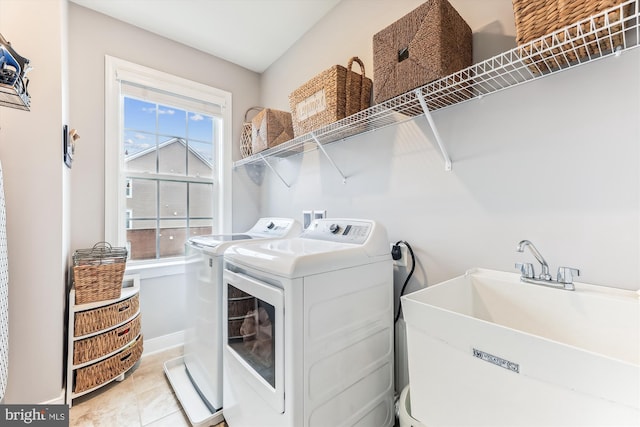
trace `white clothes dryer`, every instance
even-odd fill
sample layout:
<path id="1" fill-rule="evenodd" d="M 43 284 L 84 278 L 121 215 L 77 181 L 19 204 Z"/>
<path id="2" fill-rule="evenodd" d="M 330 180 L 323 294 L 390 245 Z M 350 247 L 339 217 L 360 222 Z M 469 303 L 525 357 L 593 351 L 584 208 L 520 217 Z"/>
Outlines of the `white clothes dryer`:
<path id="1" fill-rule="evenodd" d="M 225 420 L 230 427 L 261 427 L 392 426 L 394 422 L 393 299 L 393 266 L 386 231 L 374 221 L 347 219 L 318 219 L 298 237 L 231 247 L 224 254 L 223 314 L 226 324 L 223 328 L 224 346 L 223 364 Z"/>
<path id="2" fill-rule="evenodd" d="M 185 246 L 185 271 L 187 312 L 185 333 L 184 356 L 165 362 L 165 371 L 174 390 L 190 420 L 193 425 L 208 425 L 222 420 L 223 391 L 222 383 L 222 276 L 224 251 L 232 245 L 244 242 L 265 241 L 296 236 L 302 231 L 300 223 L 293 219 L 279 218 L 260 218 L 252 228 L 244 233 L 196 236 L 189 239 Z"/>

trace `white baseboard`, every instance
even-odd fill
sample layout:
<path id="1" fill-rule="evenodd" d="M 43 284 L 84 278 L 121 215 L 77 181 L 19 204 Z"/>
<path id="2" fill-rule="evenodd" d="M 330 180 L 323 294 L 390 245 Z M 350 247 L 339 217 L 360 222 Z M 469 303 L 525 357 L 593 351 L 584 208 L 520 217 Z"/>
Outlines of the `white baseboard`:
<path id="1" fill-rule="evenodd" d="M 185 331 L 179 331 L 174 333 L 173 333 L 149 339 L 144 338 L 143 348 L 144 346 L 142 357 L 170 349 L 176 347 L 184 345 Z"/>
<path id="2" fill-rule="evenodd" d="M 42 405 L 52 405 L 65 404 L 65 389 L 62 389 L 59 397 L 43 402 L 39 403 Z"/>

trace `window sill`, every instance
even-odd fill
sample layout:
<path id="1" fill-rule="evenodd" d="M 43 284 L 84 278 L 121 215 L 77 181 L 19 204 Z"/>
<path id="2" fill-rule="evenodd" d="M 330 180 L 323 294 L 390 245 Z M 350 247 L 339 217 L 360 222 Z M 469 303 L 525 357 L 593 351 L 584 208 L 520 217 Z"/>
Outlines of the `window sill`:
<path id="1" fill-rule="evenodd" d="M 174 275 L 179 275 L 184 273 L 184 264 L 185 266 L 184 258 L 174 258 L 170 260 L 147 262 L 138 261 L 128 262 L 125 274 L 138 274 L 142 280 Z"/>

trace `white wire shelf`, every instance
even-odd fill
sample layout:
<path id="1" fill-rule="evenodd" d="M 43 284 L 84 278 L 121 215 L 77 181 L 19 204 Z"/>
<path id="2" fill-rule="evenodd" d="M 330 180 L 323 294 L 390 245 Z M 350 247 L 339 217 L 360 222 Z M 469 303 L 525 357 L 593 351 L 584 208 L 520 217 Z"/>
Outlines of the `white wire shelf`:
<path id="1" fill-rule="evenodd" d="M 401 123 L 423 115 L 432 123 L 429 113 L 478 98 L 612 55 L 618 55 L 627 50 L 637 47 L 640 39 L 640 0 L 628 0 L 615 7 L 542 37 L 403 94 L 274 147 L 235 162 L 234 168 L 247 164 L 266 162 L 269 157 L 287 157 L 320 148 L 324 145 L 388 126 Z M 450 170 L 450 162 L 444 148 L 437 137 L 444 158 Z"/>

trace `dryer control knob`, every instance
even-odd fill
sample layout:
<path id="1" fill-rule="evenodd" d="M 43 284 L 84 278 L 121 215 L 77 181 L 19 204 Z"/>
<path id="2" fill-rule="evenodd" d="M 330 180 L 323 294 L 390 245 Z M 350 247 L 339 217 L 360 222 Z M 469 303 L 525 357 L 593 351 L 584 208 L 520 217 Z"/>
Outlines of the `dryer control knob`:
<path id="1" fill-rule="evenodd" d="M 273 229 L 275 226 L 274 222 L 270 222 L 267 226 L 267 229 Z"/>
<path id="2" fill-rule="evenodd" d="M 331 224 L 329 228 L 329 230 L 332 234 L 336 234 L 339 230 L 340 228 L 338 224 Z"/>

